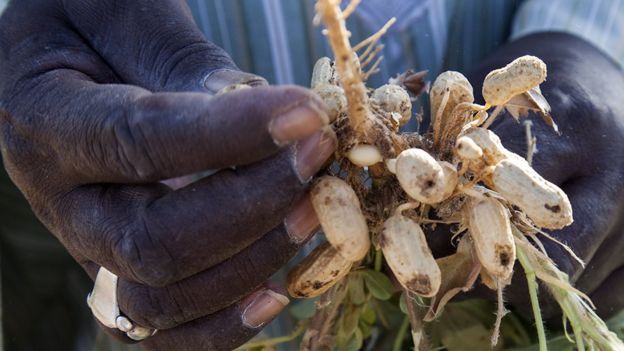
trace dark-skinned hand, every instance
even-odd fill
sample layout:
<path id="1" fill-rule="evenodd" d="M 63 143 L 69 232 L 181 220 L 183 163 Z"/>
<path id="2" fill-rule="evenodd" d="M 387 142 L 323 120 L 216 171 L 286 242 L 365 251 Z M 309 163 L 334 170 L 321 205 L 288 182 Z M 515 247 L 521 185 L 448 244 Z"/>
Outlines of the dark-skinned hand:
<path id="1" fill-rule="evenodd" d="M 230 350 L 252 337 L 283 308 L 286 301 L 281 290 L 264 284 L 268 278 L 283 266 L 315 231 L 318 223 L 305 192 L 309 181 L 335 149 L 335 135 L 323 128 L 328 120 L 322 106 L 308 90 L 294 87 L 268 87 L 262 78 L 239 71 L 227 54 L 206 40 L 195 25 L 184 0 L 139 0 L 105 1 L 22 0 L 10 2 L 0 21 L 0 131 L 0 143 L 5 167 L 38 216 L 93 279 L 101 265 L 119 276 L 118 294 L 121 311 L 139 325 L 160 330 L 141 344 L 151 350 Z M 213 169 L 226 169 L 176 190 L 162 184 L 163 180 Z M 216 91 L 235 82 L 258 87 L 215 96 Z"/>
<path id="2" fill-rule="evenodd" d="M 537 115 L 530 113 L 533 124 L 532 132 L 537 139 L 537 152 L 533 159 L 533 167 L 543 176 L 563 189 L 570 199 L 573 209 L 574 223 L 564 229 L 550 232 L 554 237 L 567 244 L 586 264 L 585 270 L 556 243 L 541 237 L 549 255 L 562 271 L 566 272 L 579 289 L 591 297 L 602 317 L 608 317 L 624 308 L 624 232 L 624 149 L 621 144 L 624 137 L 624 75 L 618 66 L 597 49 L 584 41 L 573 36 L 559 33 L 542 33 L 528 36 L 508 44 L 488 58 L 468 79 L 475 84 L 475 95 L 480 95 L 483 79 L 491 70 L 502 67 L 519 56 L 530 54 L 539 57 L 548 65 L 548 77 L 540 89 L 552 107 L 552 115 L 562 132 L 560 137 Z M 500 115 L 492 128 L 500 137 L 505 147 L 523 156 L 527 153 L 525 129 L 507 114 Z M 529 316 L 531 315 L 525 275 L 518 262 L 511 286 L 506 291 L 506 300 Z M 545 289 L 541 289 L 542 310 L 547 318 L 553 318 L 554 325 L 561 326 L 560 311 L 554 300 L 549 299 Z M 439 255 L 452 254 L 449 237 L 440 231 L 429 234 L 429 240 Z M 476 289 L 477 296 L 487 295 L 483 289 Z"/>

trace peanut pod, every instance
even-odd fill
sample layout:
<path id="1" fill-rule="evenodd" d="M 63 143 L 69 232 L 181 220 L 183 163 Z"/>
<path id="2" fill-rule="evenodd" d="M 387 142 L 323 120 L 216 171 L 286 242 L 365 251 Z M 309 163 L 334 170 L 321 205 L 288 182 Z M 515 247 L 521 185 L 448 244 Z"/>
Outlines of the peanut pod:
<path id="1" fill-rule="evenodd" d="M 314 89 L 318 86 L 323 85 L 338 85 L 338 80 L 337 73 L 334 66 L 333 62 L 327 57 L 322 57 L 315 63 L 312 74 L 311 84 L 311 88 Z"/>
<path id="2" fill-rule="evenodd" d="M 445 161 L 439 161 L 440 166 L 442 167 L 443 173 L 443 183 L 442 181 L 443 187 L 441 197 L 442 201 L 450 197 L 453 193 L 457 185 L 458 181 L 458 175 L 456 167 L 450 163 Z"/>
<path id="3" fill-rule="evenodd" d="M 465 137 L 471 139 L 481 150 L 483 154 L 483 159 L 487 165 L 494 166 L 504 159 L 524 160 L 522 157 L 506 149 L 503 145 L 499 137 L 492 131 L 484 128 L 476 127 L 467 129 L 458 140 L 458 142 Z"/>
<path id="4" fill-rule="evenodd" d="M 437 293 L 441 283 L 441 272 L 427 243 L 424 232 L 415 221 L 400 214 L 396 214 L 385 221 L 380 236 L 380 244 L 385 260 L 401 285 L 409 291 L 422 296 L 431 297 Z"/>
<path id="5" fill-rule="evenodd" d="M 369 231 L 365 218 L 361 210 L 359 200 L 355 192 L 345 181 L 337 177 L 325 176 L 319 179 L 311 191 L 311 201 L 327 239 L 345 259 L 353 262 L 358 261 L 365 257 L 370 247 Z"/>
<path id="6" fill-rule="evenodd" d="M 463 136 L 458 138 L 455 145 L 455 149 L 456 153 L 460 159 L 466 161 L 466 160 L 470 161 L 479 160 L 483 155 L 483 150 L 475 142 L 471 137 Z"/>
<path id="7" fill-rule="evenodd" d="M 516 256 L 514 240 L 512 232 L 508 213 L 505 208 L 498 200 L 489 197 L 485 197 L 481 199 L 472 198 L 465 207 L 465 213 L 470 235 L 474 242 L 474 247 L 478 258 L 484 268 L 492 275 L 506 282 L 511 277 Z"/>
<path id="8" fill-rule="evenodd" d="M 484 80 L 482 93 L 486 103 L 492 106 L 503 105 L 516 95 L 523 93 L 539 85 L 546 79 L 547 73 L 547 69 L 545 63 L 535 56 L 526 55 L 518 58 L 502 68 L 491 71 Z"/>
<path id="9" fill-rule="evenodd" d="M 443 201 L 449 186 L 447 183 L 447 177 L 442 166 L 428 153 L 421 149 L 413 148 L 402 151 L 398 157 L 396 163 L 396 175 L 402 188 L 409 196 L 422 203 L 433 204 Z"/>
<path id="10" fill-rule="evenodd" d="M 457 105 L 466 102 L 470 103 L 474 102 L 473 89 L 471 85 L 464 75 L 458 72 L 452 71 L 447 71 L 440 74 L 433 83 L 430 93 L 431 116 L 434 118 L 439 114 L 438 110 L 442 107 L 440 126 L 444 125 L 447 121 L 448 117 Z M 448 99 L 445 106 L 441 106 L 444 99 L 444 94 L 448 94 Z"/>
<path id="11" fill-rule="evenodd" d="M 524 160 L 506 159 L 497 164 L 491 177 L 491 182 L 495 191 L 513 204 L 519 207 L 537 226 L 550 229 L 560 229 L 572 223 L 573 219 L 572 208 L 568 197 L 559 187 L 543 178 Z"/>
<path id="12" fill-rule="evenodd" d="M 401 116 L 399 121 L 399 125 L 404 125 L 410 120 L 412 113 L 412 103 L 409 94 L 404 89 L 397 85 L 393 84 L 386 84 L 376 89 L 373 93 L 371 97 L 372 102 L 378 105 L 380 108 L 389 113 L 397 113 Z"/>
<path id="13" fill-rule="evenodd" d="M 291 296 L 299 298 L 309 298 L 321 295 L 347 275 L 351 268 L 352 263 L 341 256 L 336 249 L 326 242 L 316 248 L 294 268 L 289 273 L 287 279 L 287 290 Z"/>
<path id="14" fill-rule="evenodd" d="M 335 120 L 342 114 L 347 112 L 347 100 L 344 91 L 340 86 L 329 84 L 319 84 L 312 90 L 317 93 L 321 99 L 325 104 L 328 110 L 328 116 L 331 122 Z"/>

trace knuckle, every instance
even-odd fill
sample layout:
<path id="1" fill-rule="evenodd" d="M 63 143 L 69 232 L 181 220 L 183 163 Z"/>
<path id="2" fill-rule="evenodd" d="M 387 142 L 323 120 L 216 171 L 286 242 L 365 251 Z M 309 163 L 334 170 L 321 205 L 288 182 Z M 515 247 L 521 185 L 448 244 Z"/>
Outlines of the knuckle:
<path id="1" fill-rule="evenodd" d="M 166 162 L 158 157 L 158 153 L 152 152 L 152 146 L 160 147 L 162 143 L 166 143 L 166 136 L 162 135 L 162 131 L 167 130 L 168 119 L 161 118 L 163 111 L 174 110 L 174 102 L 169 98 L 159 95 L 150 95 L 138 99 L 118 118 L 114 120 L 112 128 L 117 147 L 118 161 L 122 170 L 132 177 L 141 180 L 150 181 L 158 179 L 162 169 Z"/>
<path id="2" fill-rule="evenodd" d="M 171 310 L 160 297 L 158 293 L 159 289 L 154 290 L 144 286 L 137 284 L 127 282 L 120 287 L 120 304 L 122 309 L 132 321 L 144 327 L 160 329 L 168 329 L 176 326 L 175 317 L 178 313 Z"/>
<path id="3" fill-rule="evenodd" d="M 136 280 L 151 287 L 161 287 L 171 283 L 174 279 L 176 274 L 175 266 L 172 259 L 164 245 L 158 240 L 158 236 L 150 232 L 145 225 L 141 230 L 129 231 L 125 234 L 116 246 L 117 255 L 120 257 L 120 261 L 125 263 L 127 269 L 133 276 Z"/>

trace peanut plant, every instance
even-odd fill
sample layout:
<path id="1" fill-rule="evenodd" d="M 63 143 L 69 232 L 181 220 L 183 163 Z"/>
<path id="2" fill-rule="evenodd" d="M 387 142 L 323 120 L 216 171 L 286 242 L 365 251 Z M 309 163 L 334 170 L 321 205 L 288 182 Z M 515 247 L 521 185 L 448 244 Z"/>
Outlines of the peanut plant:
<path id="1" fill-rule="evenodd" d="M 472 85 L 461 73 L 448 71 L 439 75 L 430 88 L 431 117 L 430 129 L 423 133 L 398 131 L 412 118 L 412 101 L 424 88 L 423 74 L 408 72 L 374 90 L 366 88 L 366 79 L 377 70 L 381 48 L 378 42 L 393 20 L 372 36 L 352 47 L 345 21 L 360 1 L 353 0 L 343 12 L 337 0 L 317 0 L 317 22 L 322 22 L 335 59 L 323 58 L 315 64 L 311 85 L 329 108 L 332 125 L 339 138 L 339 146 L 332 164 L 311 188 L 311 199 L 327 241 L 319 246 L 288 275 L 288 292 L 295 298 L 317 298 L 315 314 L 304 323 L 300 350 L 358 350 L 371 336 L 371 326 L 376 323 L 374 311 L 377 301 L 387 300 L 397 285 L 403 291 L 399 305 L 406 314 L 404 326 L 409 324 L 415 349 L 427 350 L 428 344 L 423 325 L 441 316 L 445 306 L 453 297 L 481 283 L 498 293 L 498 308 L 491 338 L 492 347 L 498 343 L 499 329 L 504 314 L 503 291 L 510 283 L 517 260 L 526 272 L 541 350 L 547 350 L 537 294 L 538 279 L 562 308 L 565 322 L 569 320 L 577 349 L 624 350 L 624 345 L 593 311 L 591 301 L 569 283 L 567 276 L 558 269 L 541 245 L 541 239 L 554 240 L 542 229 L 559 229 L 572 224 L 573 216 L 570 200 L 559 187 L 540 176 L 525 158 L 504 148 L 498 136 L 487 127 L 505 109 L 516 119 L 526 116 L 529 110 L 538 113 L 558 133 L 557 127 L 550 115 L 550 107 L 538 88 L 547 79 L 547 67 L 538 57 L 524 56 L 488 74 L 483 84 L 484 105 L 475 104 Z M 456 254 L 435 260 L 427 243 L 424 228 L 443 224 L 452 226 L 458 244 Z M 270 340 L 253 342 L 258 346 L 275 344 Z M 397 337 L 396 350 L 400 349 L 403 338 Z"/>

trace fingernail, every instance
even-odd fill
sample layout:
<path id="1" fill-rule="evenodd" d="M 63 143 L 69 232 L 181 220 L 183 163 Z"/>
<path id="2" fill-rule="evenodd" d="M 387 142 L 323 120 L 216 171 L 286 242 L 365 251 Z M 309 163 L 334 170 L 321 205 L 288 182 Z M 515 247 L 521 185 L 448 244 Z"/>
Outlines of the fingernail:
<path id="1" fill-rule="evenodd" d="M 298 244 L 302 243 L 308 240 L 311 236 L 317 232 L 320 224 L 315 212 L 311 201 L 309 195 L 306 194 L 303 199 L 298 202 L 286 217 L 284 223 L 286 230 L 292 241 Z"/>
<path id="2" fill-rule="evenodd" d="M 299 142 L 296 147 L 295 165 L 300 179 L 303 183 L 309 181 L 312 176 L 317 173 L 327 160 L 333 153 L 337 144 L 337 137 L 331 129 L 332 128 L 326 127 L 306 139 Z"/>
<path id="3" fill-rule="evenodd" d="M 277 316 L 289 302 L 289 300 L 286 296 L 269 289 L 266 289 L 251 296 L 252 301 L 246 307 L 242 315 L 243 324 L 250 328 L 257 328 L 262 326 Z"/>
<path id="4" fill-rule="evenodd" d="M 256 75 L 232 69 L 219 69 L 208 74 L 204 80 L 204 86 L 209 92 L 216 93 L 227 86 L 235 84 L 244 84 L 254 86 L 266 84 L 266 82 L 263 78 Z"/>
<path id="5" fill-rule="evenodd" d="M 280 145 L 299 140 L 312 134 L 320 129 L 328 123 L 328 115 L 312 101 L 307 103 L 293 108 L 274 119 L 269 127 L 269 130 L 274 140 Z"/>

